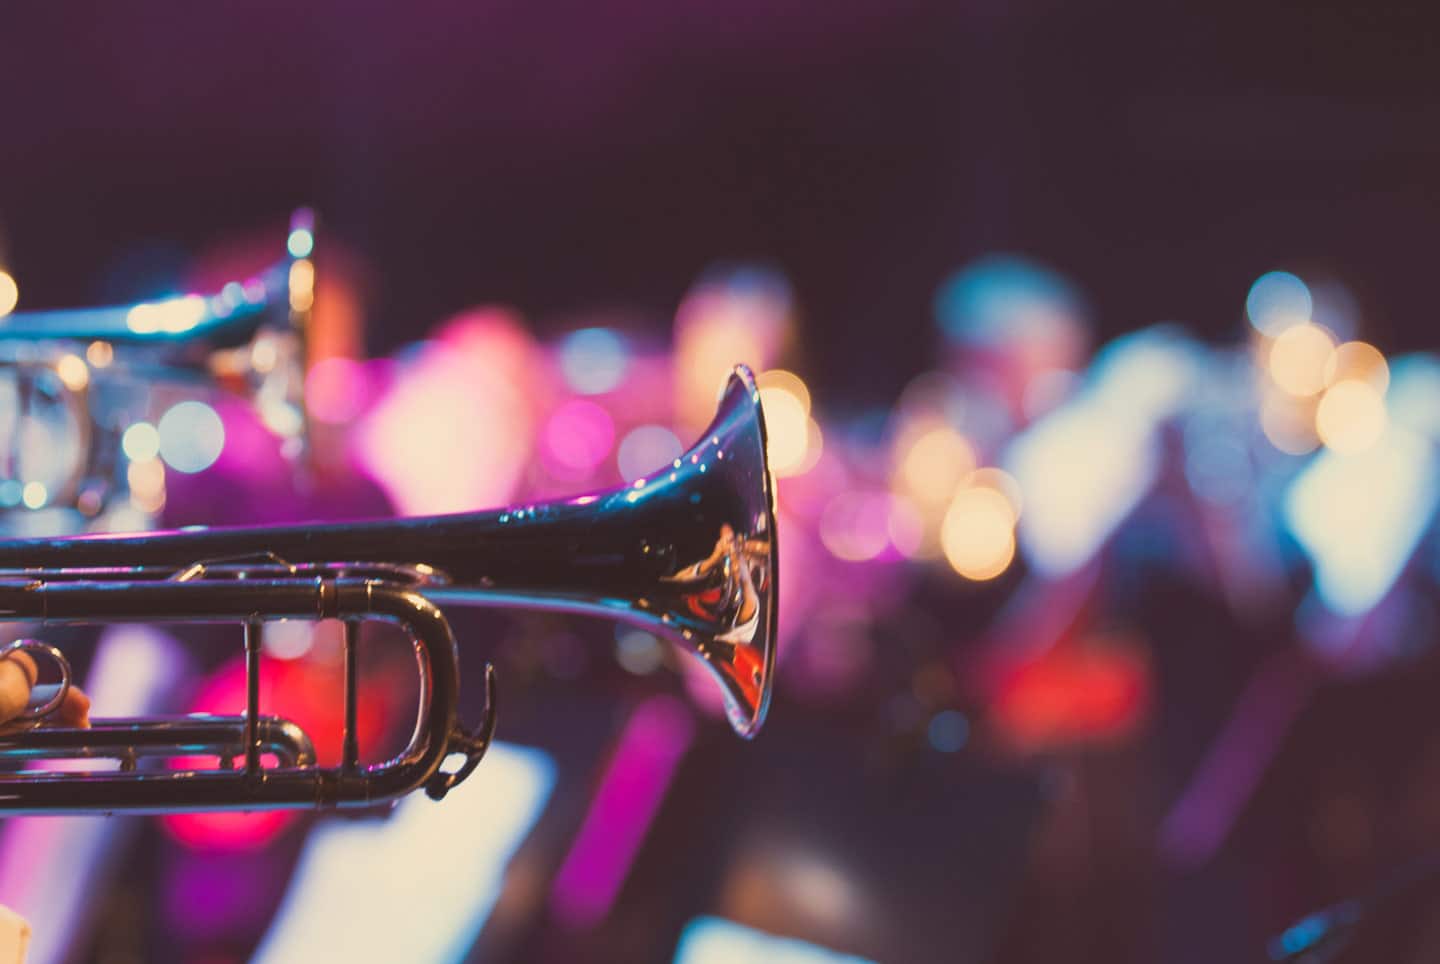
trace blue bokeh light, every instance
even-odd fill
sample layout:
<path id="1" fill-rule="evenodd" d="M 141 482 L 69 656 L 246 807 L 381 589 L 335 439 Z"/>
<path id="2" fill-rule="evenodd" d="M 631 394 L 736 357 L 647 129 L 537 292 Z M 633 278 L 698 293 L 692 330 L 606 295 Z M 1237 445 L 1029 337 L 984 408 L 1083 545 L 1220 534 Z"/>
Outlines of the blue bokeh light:
<path id="1" fill-rule="evenodd" d="M 1311 321 L 1314 304 L 1310 288 L 1296 275 L 1283 271 L 1271 271 L 1258 278 L 1251 287 L 1246 300 L 1246 312 L 1251 324 L 1262 334 L 1273 338 L 1295 323 Z"/>
<path id="2" fill-rule="evenodd" d="M 628 367 L 628 356 L 624 341 L 614 332 L 605 328 L 587 328 L 578 330 L 566 337 L 560 348 L 560 365 L 567 384 L 576 392 L 589 395 L 602 394 L 613 390 L 623 381 Z"/>

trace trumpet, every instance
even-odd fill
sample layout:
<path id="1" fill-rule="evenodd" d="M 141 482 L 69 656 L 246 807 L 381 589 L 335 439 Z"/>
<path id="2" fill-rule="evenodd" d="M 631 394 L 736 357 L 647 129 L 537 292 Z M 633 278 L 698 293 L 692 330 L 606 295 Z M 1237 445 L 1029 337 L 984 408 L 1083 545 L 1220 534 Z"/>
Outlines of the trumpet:
<path id="1" fill-rule="evenodd" d="M 287 256 L 248 280 L 234 281 L 215 292 L 126 305 L 13 313 L 0 320 L 0 480 L 0 505 L 24 501 L 25 507 L 72 506 L 93 517 L 123 485 L 125 462 L 121 455 L 121 436 L 134 420 L 156 388 L 225 387 L 250 400 L 267 428 L 280 439 L 287 456 L 300 457 L 307 437 L 303 390 L 314 296 L 314 218 L 304 208 L 292 215 Z M 16 490 L 8 500 L 3 487 Z"/>
<path id="2" fill-rule="evenodd" d="M 556 501 L 467 514 L 325 525 L 191 529 L 170 532 L 0 541 L 0 619 L 57 624 L 118 621 L 231 622 L 242 624 L 248 680 L 245 714 L 233 717 L 96 721 L 92 729 L 31 726 L 0 740 L 0 759 L 81 758 L 119 761 L 117 769 L 81 774 L 28 770 L 0 775 L 0 813 L 174 812 L 191 810 L 362 807 L 388 801 L 423 787 L 436 800 L 473 771 L 492 740 L 496 717 L 494 667 L 484 668 L 485 705 L 477 726 L 467 727 L 458 716 L 459 668 L 456 641 L 440 607 L 449 604 L 573 613 L 637 625 L 679 644 L 706 666 L 719 686 L 730 725 L 741 737 L 754 737 L 765 720 L 773 680 L 778 596 L 774 499 L 759 392 L 749 370 L 740 365 L 728 378 L 713 422 L 684 456 L 625 487 Z M 344 722 L 339 766 L 317 767 L 309 738 L 293 724 L 258 710 L 261 624 L 280 619 L 335 619 L 343 622 Z M 361 764 L 357 730 L 357 626 L 367 619 L 399 625 L 412 640 L 421 686 L 415 727 L 407 748 L 387 763 Z M 59 706 L 71 675 L 62 653 L 45 644 L 23 639 L 15 644 L 56 665 L 62 681 L 36 718 Z M 149 765 L 157 757 L 194 754 L 219 758 L 215 769 L 168 770 Z"/>

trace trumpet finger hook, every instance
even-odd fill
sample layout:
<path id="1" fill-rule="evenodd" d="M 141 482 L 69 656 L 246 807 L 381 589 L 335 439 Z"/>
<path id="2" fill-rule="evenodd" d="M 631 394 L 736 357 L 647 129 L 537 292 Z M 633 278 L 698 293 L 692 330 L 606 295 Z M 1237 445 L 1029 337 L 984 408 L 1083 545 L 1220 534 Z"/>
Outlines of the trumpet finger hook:
<path id="1" fill-rule="evenodd" d="M 447 759 L 454 753 L 464 754 L 465 761 L 454 771 L 437 770 L 425 786 L 427 795 L 433 800 L 442 800 L 447 793 L 471 774 L 483 758 L 492 741 L 496 723 L 496 694 L 494 665 L 487 662 L 484 675 L 485 705 L 481 721 L 473 731 L 468 731 L 457 721 L 449 736 Z"/>

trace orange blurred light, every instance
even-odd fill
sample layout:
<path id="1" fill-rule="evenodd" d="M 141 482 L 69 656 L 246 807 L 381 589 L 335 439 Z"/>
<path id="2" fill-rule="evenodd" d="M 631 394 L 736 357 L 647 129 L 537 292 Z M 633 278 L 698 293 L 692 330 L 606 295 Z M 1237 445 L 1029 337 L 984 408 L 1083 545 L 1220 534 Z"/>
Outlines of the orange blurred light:
<path id="1" fill-rule="evenodd" d="M 1347 379 L 1338 382 L 1327 391 L 1319 403 L 1316 414 L 1316 432 L 1325 445 L 1340 454 L 1358 454 L 1372 447 L 1384 433 L 1388 423 L 1385 405 L 1379 391 L 1368 381 Z"/>
<path id="2" fill-rule="evenodd" d="M 1382 396 L 1389 386 L 1389 369 L 1384 355 L 1375 347 L 1365 342 L 1351 341 L 1340 345 L 1332 355 L 1326 369 L 1326 385 L 1333 385 L 1344 380 L 1356 380 L 1368 383 Z"/>
<path id="3" fill-rule="evenodd" d="M 1316 395 L 1325 387 L 1327 371 L 1335 351 L 1335 340 L 1323 327 L 1310 323 L 1299 323 L 1286 329 L 1271 343 L 1267 368 L 1274 383 L 1290 394 L 1302 398 Z"/>
<path id="4" fill-rule="evenodd" d="M 941 528 L 941 546 L 947 560 L 956 572 L 967 579 L 983 581 L 995 578 L 1008 568 L 1015 555 L 1015 512 L 1008 498 L 1000 492 L 986 487 L 966 488 L 956 495 L 945 515 Z"/>
<path id="5" fill-rule="evenodd" d="M 18 285 L 14 278 L 6 271 L 0 269 L 0 317 L 10 314 L 17 306 L 19 296 Z"/>
<path id="6" fill-rule="evenodd" d="M 94 341 L 86 348 L 86 358 L 90 365 L 96 368 L 104 368 L 112 363 L 114 355 L 113 346 L 107 341 Z"/>
<path id="7" fill-rule="evenodd" d="M 902 490 L 923 505 L 934 506 L 941 505 L 951 498 L 960 484 L 975 468 L 976 457 L 973 449 L 963 436 L 947 425 L 937 425 L 922 432 L 913 438 L 902 441 L 903 451 L 897 466 L 896 480 Z"/>
<path id="8" fill-rule="evenodd" d="M 806 464 L 810 433 L 810 420 L 804 400 L 788 387 L 761 387 L 760 392 L 766 427 L 770 465 L 775 474 L 780 477 L 797 474 L 797 469 Z"/>
<path id="9" fill-rule="evenodd" d="M 81 391 L 86 387 L 89 381 L 89 369 L 84 360 L 73 354 L 66 354 L 59 359 L 56 365 L 57 374 L 66 387 L 72 391 Z"/>
<path id="10" fill-rule="evenodd" d="M 1023 508 L 1023 500 L 1021 488 L 1018 481 L 1008 473 L 998 467 L 983 467 L 974 471 L 966 480 L 966 485 L 970 487 L 984 487 L 1000 492 L 1009 501 L 1016 520 L 1021 516 Z"/>

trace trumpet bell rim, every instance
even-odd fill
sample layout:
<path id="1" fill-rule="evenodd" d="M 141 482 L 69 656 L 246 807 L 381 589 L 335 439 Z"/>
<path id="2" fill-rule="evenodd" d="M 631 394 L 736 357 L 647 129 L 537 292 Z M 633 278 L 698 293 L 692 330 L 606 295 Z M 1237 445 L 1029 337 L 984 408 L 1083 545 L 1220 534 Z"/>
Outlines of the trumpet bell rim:
<path id="1" fill-rule="evenodd" d="M 776 517 L 775 479 L 769 465 L 768 433 L 759 388 L 753 373 L 747 365 L 739 364 L 733 369 L 721 399 L 734 381 L 738 380 L 753 403 L 759 437 L 766 540 L 765 547 L 766 592 L 763 637 L 760 641 L 761 654 L 758 696 L 751 708 L 734 703 L 726 690 L 728 718 L 735 732 L 743 738 L 750 739 L 757 735 L 766 720 L 772 695 L 778 644 L 779 554 Z"/>

